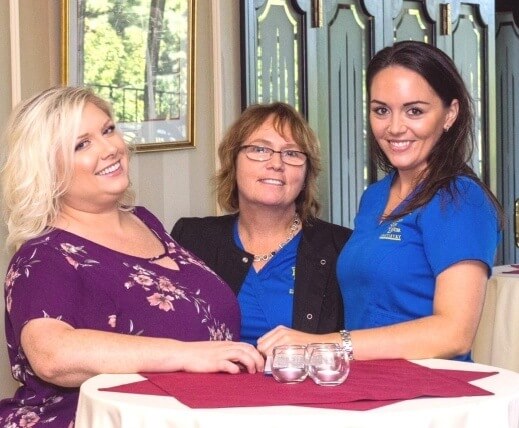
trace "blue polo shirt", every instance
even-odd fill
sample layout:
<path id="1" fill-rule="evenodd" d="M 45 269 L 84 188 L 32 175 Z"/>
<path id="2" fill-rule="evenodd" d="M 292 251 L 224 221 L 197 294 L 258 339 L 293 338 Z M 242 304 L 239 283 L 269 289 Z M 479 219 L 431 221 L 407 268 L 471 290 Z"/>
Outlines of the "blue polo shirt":
<path id="1" fill-rule="evenodd" d="M 302 235 L 301 231 L 281 249 L 265 265 L 258 273 L 252 265 L 238 294 L 238 300 L 241 311 L 241 330 L 240 339 L 255 346 L 258 338 L 278 325 L 292 327 L 293 303 L 297 249 Z M 239 236 L 236 223 L 234 229 L 234 239 L 237 247 L 244 249 Z"/>
<path id="2" fill-rule="evenodd" d="M 454 182 L 458 191 L 454 193 L 454 200 L 446 191 L 440 191 L 428 204 L 398 220 L 379 222 L 388 198 L 394 172 L 372 185 L 364 192 L 355 221 L 354 232 L 338 257 L 337 274 L 344 302 L 345 312 L 345 325 L 351 330 L 371 328 L 390 325 L 427 316 L 432 314 L 436 277 L 451 265 L 464 260 L 478 260 L 486 264 L 490 274 L 500 236 L 497 214 L 491 201 L 479 185 L 468 177 L 460 177 Z M 462 360 L 470 360 L 470 354 L 456 358 Z"/>

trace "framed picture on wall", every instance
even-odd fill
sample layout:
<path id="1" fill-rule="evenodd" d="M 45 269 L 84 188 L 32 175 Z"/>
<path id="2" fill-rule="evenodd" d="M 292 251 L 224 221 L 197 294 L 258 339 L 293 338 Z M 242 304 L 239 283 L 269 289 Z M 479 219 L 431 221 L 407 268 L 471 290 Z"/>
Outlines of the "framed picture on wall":
<path id="1" fill-rule="evenodd" d="M 137 151 L 158 151 L 194 147 L 194 44 L 195 28 L 195 0 L 62 0 L 62 80 L 64 84 L 88 86 L 95 92 L 112 103 L 117 121 L 126 141 L 134 145 Z"/>

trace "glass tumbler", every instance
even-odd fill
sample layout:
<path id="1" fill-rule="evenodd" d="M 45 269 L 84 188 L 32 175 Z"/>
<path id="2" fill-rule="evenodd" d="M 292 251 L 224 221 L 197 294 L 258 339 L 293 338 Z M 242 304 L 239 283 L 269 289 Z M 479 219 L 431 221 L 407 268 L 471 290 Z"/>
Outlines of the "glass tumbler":
<path id="1" fill-rule="evenodd" d="M 350 369 L 350 363 L 344 349 L 338 345 L 334 346 L 315 346 L 311 351 L 307 363 L 307 370 L 308 374 L 316 384 L 323 386 L 334 386 L 342 384 L 348 376 Z"/>
<path id="2" fill-rule="evenodd" d="M 272 375 L 278 382 L 285 383 L 295 383 L 300 382 L 306 379 L 307 373 L 305 363 L 305 351 L 306 347 L 302 345 L 284 345 L 274 347 L 272 361 Z"/>

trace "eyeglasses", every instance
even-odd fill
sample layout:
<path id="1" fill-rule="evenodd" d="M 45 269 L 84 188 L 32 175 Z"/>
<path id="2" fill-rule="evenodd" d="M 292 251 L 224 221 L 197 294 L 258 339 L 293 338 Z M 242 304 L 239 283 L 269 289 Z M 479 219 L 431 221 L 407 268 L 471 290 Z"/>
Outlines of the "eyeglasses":
<path id="1" fill-rule="evenodd" d="M 248 159 L 261 162 L 267 161 L 271 159 L 274 153 L 279 153 L 283 163 L 294 166 L 300 166 L 304 165 L 307 159 L 307 155 L 303 152 L 295 150 L 289 149 L 277 151 L 267 147 L 255 145 L 244 145 L 240 147 L 240 151 L 244 151 Z"/>

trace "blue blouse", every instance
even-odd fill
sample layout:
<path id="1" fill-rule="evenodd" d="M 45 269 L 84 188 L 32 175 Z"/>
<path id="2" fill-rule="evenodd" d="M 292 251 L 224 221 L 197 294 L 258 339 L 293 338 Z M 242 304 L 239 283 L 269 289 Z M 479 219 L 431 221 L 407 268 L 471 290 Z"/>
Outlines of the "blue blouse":
<path id="1" fill-rule="evenodd" d="M 338 278 L 344 302 L 346 327 L 352 330 L 386 326 L 431 315 L 433 311 L 433 301 L 437 276 L 451 265 L 464 260 L 478 260 L 486 264 L 490 274 L 500 236 L 499 226 L 494 206 L 481 187 L 468 177 L 459 177 L 455 182 L 454 200 L 448 193 L 441 191 L 426 205 L 395 221 L 379 222 L 389 195 L 394 173 L 367 188 L 363 195 L 355 221 L 354 232 L 339 256 L 337 267 Z M 458 359 L 469 360 L 471 355 L 462 355 Z"/>
<path id="2" fill-rule="evenodd" d="M 265 265 L 258 273 L 253 266 L 251 266 L 238 295 L 238 301 L 241 311 L 241 340 L 256 346 L 258 338 L 278 325 L 292 327 L 294 285 L 295 281 L 295 271 L 297 250 L 302 235 L 301 231 L 281 249 Z M 236 222 L 234 232 L 234 239 L 237 246 L 243 250 L 243 245 L 240 239 Z"/>

